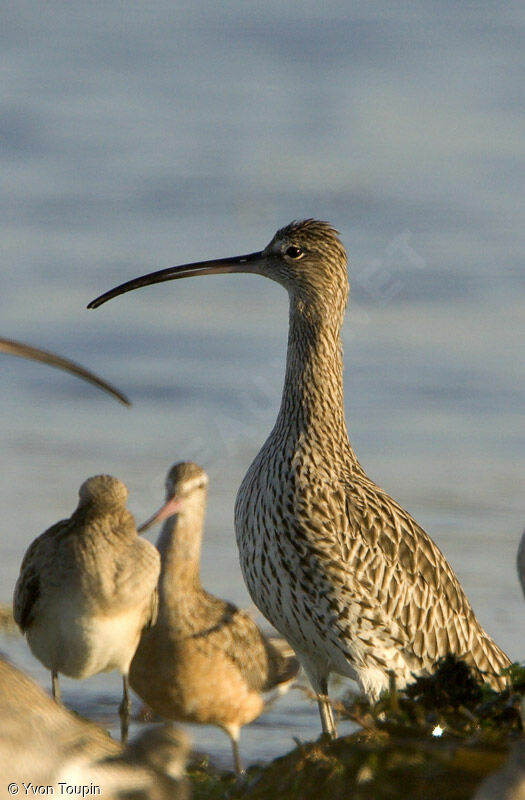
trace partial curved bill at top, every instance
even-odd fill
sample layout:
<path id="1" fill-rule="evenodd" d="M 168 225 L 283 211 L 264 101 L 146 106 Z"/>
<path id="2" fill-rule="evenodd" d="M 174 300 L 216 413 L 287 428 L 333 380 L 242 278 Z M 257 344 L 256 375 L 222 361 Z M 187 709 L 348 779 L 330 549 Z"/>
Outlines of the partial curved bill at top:
<path id="1" fill-rule="evenodd" d="M 124 404 L 130 406 L 130 402 L 126 396 L 113 386 L 96 375 L 70 360 L 62 357 L 50 352 L 10 339 L 0 337 L 0 352 L 34 360 L 54 367 L 62 369 L 96 386 L 110 394 Z"/>

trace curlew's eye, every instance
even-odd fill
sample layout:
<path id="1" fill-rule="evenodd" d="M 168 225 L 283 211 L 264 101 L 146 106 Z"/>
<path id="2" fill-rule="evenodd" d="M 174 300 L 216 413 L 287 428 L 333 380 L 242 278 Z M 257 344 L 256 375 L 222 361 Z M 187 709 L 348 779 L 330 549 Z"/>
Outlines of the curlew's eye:
<path id="1" fill-rule="evenodd" d="M 286 249 L 285 254 L 288 256 L 293 259 L 298 259 L 304 255 L 302 254 L 304 254 L 302 249 L 296 246 L 290 246 Z"/>

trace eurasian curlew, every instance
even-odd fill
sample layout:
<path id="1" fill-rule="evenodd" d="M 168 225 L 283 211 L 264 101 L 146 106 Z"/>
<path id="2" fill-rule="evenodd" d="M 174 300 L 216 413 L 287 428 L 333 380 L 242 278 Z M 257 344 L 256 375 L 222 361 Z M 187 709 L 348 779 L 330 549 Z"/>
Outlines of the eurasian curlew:
<path id="1" fill-rule="evenodd" d="M 278 282 L 288 290 L 290 304 L 288 350 L 282 402 L 274 428 L 244 477 L 236 499 L 235 526 L 243 574 L 252 599 L 269 621 L 292 644 L 318 696 L 323 730 L 334 736 L 335 730 L 326 686 L 331 672 L 353 677 L 372 698 L 388 687 L 390 670 L 401 687 L 418 674 L 430 672 L 438 658 L 452 652 L 470 664 L 480 680 L 487 680 L 494 688 L 503 688 L 507 680 L 499 675 L 510 660 L 482 629 L 448 561 L 427 534 L 404 509 L 364 473 L 349 442 L 343 406 L 343 363 L 340 333 L 348 295 L 347 256 L 337 233 L 329 224 L 308 218 L 280 229 L 262 252 L 164 269 L 124 283 L 89 303 L 92 309 L 118 295 L 146 285 L 196 275 L 239 272 L 262 275 Z"/>

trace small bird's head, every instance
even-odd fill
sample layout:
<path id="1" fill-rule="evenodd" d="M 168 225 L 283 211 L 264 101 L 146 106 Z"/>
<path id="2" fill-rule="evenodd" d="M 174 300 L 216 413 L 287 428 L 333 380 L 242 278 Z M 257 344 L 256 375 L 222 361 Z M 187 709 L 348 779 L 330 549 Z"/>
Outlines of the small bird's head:
<path id="1" fill-rule="evenodd" d="M 226 273 L 246 273 L 263 275 L 283 285 L 295 300 L 313 308 L 317 307 L 324 312 L 334 309 L 343 313 L 348 293 L 347 259 L 345 250 L 336 231 L 329 223 L 311 219 L 293 222 L 278 231 L 264 250 L 246 255 L 182 265 L 161 270 L 129 281 L 105 293 L 91 302 L 87 308 L 95 308 L 116 296 L 150 284 L 198 275 Z"/>
<path id="2" fill-rule="evenodd" d="M 138 528 L 141 533 L 153 525 L 183 511 L 191 504 L 196 504 L 199 510 L 204 510 L 209 479 L 205 471 L 194 462 L 178 462 L 171 467 L 166 477 L 166 502 L 156 513 Z"/>
<path id="3" fill-rule="evenodd" d="M 128 495 L 128 490 L 125 484 L 118 479 L 109 475 L 97 475 L 86 480 L 81 486 L 79 490 L 79 507 L 90 505 L 102 511 L 114 508 L 120 508 L 125 507 Z"/>
<path id="4" fill-rule="evenodd" d="M 193 462 L 187 461 L 175 463 L 170 469 L 166 478 L 166 499 L 168 500 L 176 496 L 182 499 L 192 494 L 196 491 L 201 491 L 206 492 L 209 480 L 205 471 L 199 466 Z"/>

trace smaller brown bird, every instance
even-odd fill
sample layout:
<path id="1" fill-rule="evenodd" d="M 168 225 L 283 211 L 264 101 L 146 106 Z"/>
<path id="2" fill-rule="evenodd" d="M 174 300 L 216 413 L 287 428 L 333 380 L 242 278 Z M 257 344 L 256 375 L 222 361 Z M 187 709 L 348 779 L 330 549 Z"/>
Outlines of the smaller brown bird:
<path id="1" fill-rule="evenodd" d="M 206 473 L 193 462 L 180 462 L 171 467 L 166 480 L 166 503 L 139 531 L 166 519 L 157 543 L 162 563 L 159 585 L 159 610 L 156 624 L 144 632 L 130 668 L 130 685 L 154 711 L 166 718 L 179 721 L 217 725 L 227 733 L 232 743 L 235 771 L 240 774 L 242 769 L 238 745 L 240 728 L 258 717 L 266 707 L 263 693 L 291 682 L 298 672 L 299 663 L 293 655 L 284 654 L 263 635 L 251 617 L 231 604 L 206 592 L 200 582 L 200 556 L 208 480 Z"/>
<path id="2" fill-rule="evenodd" d="M 26 552 L 14 593 L 14 618 L 27 639 L 31 651 L 52 673 L 53 698 L 60 702 L 59 673 L 79 679 L 116 669 L 123 675 L 123 699 L 120 710 L 122 742 L 127 740 L 131 706 L 128 688 L 128 671 L 143 628 L 155 622 L 158 602 L 156 586 L 160 570 L 160 557 L 155 547 L 138 536 L 133 517 L 126 507 L 128 490 L 121 481 L 108 475 L 98 475 L 85 481 L 80 488 L 78 506 L 69 519 L 58 522 L 38 537 Z"/>

